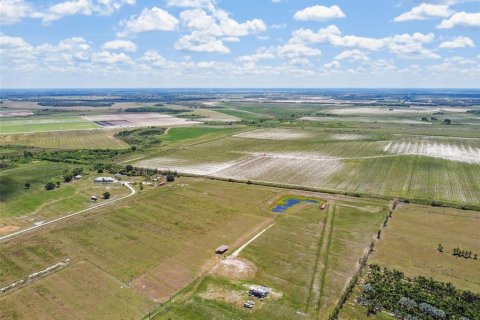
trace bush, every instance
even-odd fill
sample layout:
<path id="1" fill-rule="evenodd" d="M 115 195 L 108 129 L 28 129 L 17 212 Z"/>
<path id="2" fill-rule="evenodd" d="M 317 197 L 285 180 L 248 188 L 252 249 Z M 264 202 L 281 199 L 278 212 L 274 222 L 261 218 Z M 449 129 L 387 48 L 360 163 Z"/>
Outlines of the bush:
<path id="1" fill-rule="evenodd" d="M 24 185 L 25 189 L 29 189 L 30 187 L 30 183 L 25 183 Z"/>
<path id="2" fill-rule="evenodd" d="M 52 190 L 56 188 L 56 184 L 53 182 L 47 182 L 45 186 L 45 189 L 48 190 Z"/>
<path id="3" fill-rule="evenodd" d="M 111 194 L 107 191 L 103 193 L 103 198 L 105 199 L 109 199 L 111 195 Z"/>
<path id="4" fill-rule="evenodd" d="M 175 176 L 172 174 L 168 174 L 166 178 L 167 182 L 174 182 L 175 180 Z"/>

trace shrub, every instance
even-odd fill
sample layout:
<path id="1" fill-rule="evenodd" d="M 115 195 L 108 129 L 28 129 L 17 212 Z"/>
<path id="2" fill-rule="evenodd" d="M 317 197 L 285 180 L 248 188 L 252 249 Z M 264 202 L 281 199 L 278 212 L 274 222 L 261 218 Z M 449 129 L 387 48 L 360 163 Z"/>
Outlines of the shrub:
<path id="1" fill-rule="evenodd" d="M 167 182 L 173 182 L 175 181 L 175 177 L 174 174 L 168 174 L 166 178 Z"/>
<path id="2" fill-rule="evenodd" d="M 45 186 L 45 189 L 48 190 L 52 190 L 56 188 L 56 184 L 52 182 L 47 182 Z"/>
<path id="3" fill-rule="evenodd" d="M 103 198 L 105 199 L 109 199 L 111 195 L 111 194 L 107 191 L 103 193 Z"/>

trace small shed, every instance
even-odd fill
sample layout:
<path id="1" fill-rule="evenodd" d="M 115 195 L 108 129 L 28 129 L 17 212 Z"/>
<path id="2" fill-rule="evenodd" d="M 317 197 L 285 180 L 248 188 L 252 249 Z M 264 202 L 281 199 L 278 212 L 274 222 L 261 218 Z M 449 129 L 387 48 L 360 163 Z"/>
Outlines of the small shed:
<path id="1" fill-rule="evenodd" d="M 82 178 L 82 176 L 81 175 L 77 175 L 73 178 L 77 179 L 77 180 Z"/>
<path id="2" fill-rule="evenodd" d="M 90 199 L 92 201 L 97 201 L 98 200 L 97 196 L 92 195 Z"/>
<path id="3" fill-rule="evenodd" d="M 227 245 L 222 245 L 218 247 L 215 252 L 218 254 L 222 254 L 226 252 L 229 248 Z"/>

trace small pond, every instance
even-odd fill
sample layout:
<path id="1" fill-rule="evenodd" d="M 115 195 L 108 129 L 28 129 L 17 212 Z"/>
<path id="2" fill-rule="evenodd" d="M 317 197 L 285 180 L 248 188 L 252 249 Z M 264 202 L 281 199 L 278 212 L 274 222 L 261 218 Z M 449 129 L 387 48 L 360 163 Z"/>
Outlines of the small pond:
<path id="1" fill-rule="evenodd" d="M 314 199 L 308 199 L 300 197 L 285 197 L 287 198 L 282 198 L 279 200 L 277 202 L 272 208 L 272 212 L 279 213 L 284 213 L 290 208 L 296 205 L 305 203 L 308 204 L 319 203 L 319 201 Z"/>

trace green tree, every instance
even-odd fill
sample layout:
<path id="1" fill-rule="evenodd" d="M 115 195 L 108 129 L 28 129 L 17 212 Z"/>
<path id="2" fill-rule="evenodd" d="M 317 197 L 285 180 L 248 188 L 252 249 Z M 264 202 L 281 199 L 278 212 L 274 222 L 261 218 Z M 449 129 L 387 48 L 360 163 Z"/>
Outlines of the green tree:
<path id="1" fill-rule="evenodd" d="M 444 119 L 444 124 L 446 125 L 450 125 L 452 121 L 449 119 Z"/>
<path id="2" fill-rule="evenodd" d="M 174 182 L 175 180 L 175 176 L 172 174 L 168 174 L 166 178 L 167 182 Z"/>
<path id="3" fill-rule="evenodd" d="M 45 186 L 45 189 L 48 190 L 52 190 L 56 188 L 56 184 L 52 182 L 47 182 Z"/>
<path id="4" fill-rule="evenodd" d="M 111 195 L 111 194 L 107 191 L 103 193 L 103 198 L 105 199 L 109 199 Z"/>
<path id="5" fill-rule="evenodd" d="M 443 245 L 441 244 L 439 244 L 437 249 L 439 252 L 443 252 Z"/>
<path id="6" fill-rule="evenodd" d="M 25 189 L 29 189 L 30 187 L 30 182 L 29 184 L 28 182 L 24 184 Z"/>

